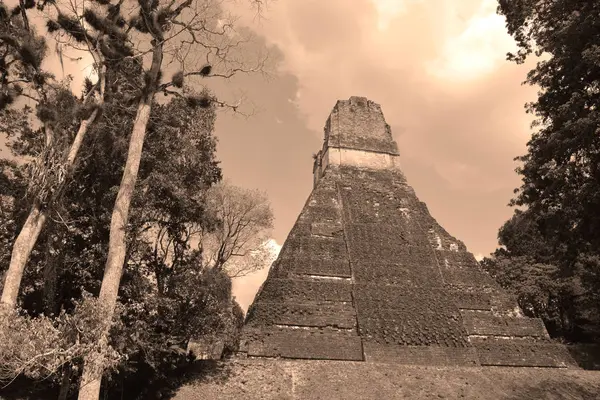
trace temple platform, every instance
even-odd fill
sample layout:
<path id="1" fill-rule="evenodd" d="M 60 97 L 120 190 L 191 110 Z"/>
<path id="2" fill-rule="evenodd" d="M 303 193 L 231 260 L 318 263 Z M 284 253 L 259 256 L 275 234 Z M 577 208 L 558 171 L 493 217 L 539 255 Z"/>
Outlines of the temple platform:
<path id="1" fill-rule="evenodd" d="M 175 400 L 235 399 L 278 399 L 282 400 L 303 399 L 425 399 L 549 400 L 568 399 L 596 400 L 600 398 L 600 372 L 577 369 L 551 368 L 469 367 L 448 367 L 416 366 L 380 363 L 336 361 L 257 359 L 249 359 L 216 363 L 213 372 L 191 380 L 176 393 Z"/>

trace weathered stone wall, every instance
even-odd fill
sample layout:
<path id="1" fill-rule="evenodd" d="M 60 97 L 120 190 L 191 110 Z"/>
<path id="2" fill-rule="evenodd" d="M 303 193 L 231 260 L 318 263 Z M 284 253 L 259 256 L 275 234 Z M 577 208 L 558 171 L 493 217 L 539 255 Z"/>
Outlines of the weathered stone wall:
<path id="1" fill-rule="evenodd" d="M 350 360 L 363 360 L 362 342 L 358 334 L 356 310 L 353 304 L 351 269 L 344 234 L 341 203 L 338 197 L 336 182 L 336 171 L 323 177 L 309 198 L 270 272 L 269 276 L 247 314 L 245 333 L 242 348 L 250 356 Z"/>
<path id="2" fill-rule="evenodd" d="M 389 154 L 362 150 L 330 147 L 321 154 L 321 176 L 328 165 L 342 165 L 358 167 L 364 167 L 372 169 L 400 169 L 397 156 Z"/>
<path id="3" fill-rule="evenodd" d="M 397 146 L 392 137 L 389 125 L 385 121 L 383 114 L 379 105 L 363 97 L 352 97 L 348 100 L 338 101 L 328 119 L 325 128 L 325 141 L 327 147 L 345 148 L 370 151 L 393 154 L 398 154 Z"/>
<path id="4" fill-rule="evenodd" d="M 393 139 L 389 125 L 385 121 L 380 105 L 373 102 L 363 97 L 352 97 L 348 100 L 338 101 L 326 123 L 324 130 L 324 142 L 322 150 L 316 155 L 313 170 L 315 187 L 329 165 L 343 165 L 374 169 L 400 169 L 397 144 Z"/>
<path id="5" fill-rule="evenodd" d="M 309 198 L 255 302 L 248 312 L 244 350 L 252 357 L 313 358 L 366 361 L 395 361 L 408 364 L 447 365 L 481 365 L 565 366 L 569 364 L 568 355 L 560 346 L 550 343 L 541 320 L 510 314 L 517 306 L 482 269 L 463 244 L 440 227 L 407 184 L 403 175 L 395 171 L 331 166 Z M 519 337 L 528 339 L 514 344 Z M 504 341 L 485 340 L 496 338 Z"/>

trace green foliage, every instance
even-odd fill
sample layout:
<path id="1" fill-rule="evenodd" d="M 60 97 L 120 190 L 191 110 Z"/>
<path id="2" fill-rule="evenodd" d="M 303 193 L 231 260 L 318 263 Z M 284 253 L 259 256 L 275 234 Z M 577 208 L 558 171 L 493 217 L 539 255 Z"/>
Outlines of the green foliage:
<path id="1" fill-rule="evenodd" d="M 554 334 L 560 326 L 561 306 L 558 302 L 562 293 L 567 289 L 566 283 L 558 278 L 558 268 L 554 265 L 538 263 L 524 256 L 508 257 L 500 255 L 493 258 L 485 258 L 481 261 L 482 267 L 494 277 L 501 286 L 512 291 L 516 295 L 520 307 L 527 316 L 542 318 Z"/>
<path id="2" fill-rule="evenodd" d="M 15 206 L 1 216 L 0 240 L 10 244 L 0 249 L 0 273 L 4 269 L 15 227 L 21 226 L 31 204 L 40 204 L 48 219 L 29 259 L 22 282 L 19 301 L 23 314 L 15 316 L 15 325 L 48 333 L 59 352 L 81 336 L 93 332 L 98 320 L 79 326 L 83 331 L 65 328 L 68 322 L 80 317 L 86 292 L 98 295 L 108 246 L 110 219 L 122 175 L 137 104 L 141 99 L 153 101 L 156 91 L 178 95 L 166 104 L 153 103 L 127 230 L 125 271 L 120 289 L 120 301 L 128 307 L 111 329 L 110 341 L 121 357 L 118 364 L 119 380 L 131 381 L 143 376 L 148 382 L 188 362 L 185 343 L 193 336 L 224 339 L 228 351 L 235 350 L 242 321 L 239 307 L 231 298 L 231 281 L 221 270 L 204 268 L 201 253 L 192 239 L 195 230 L 209 231 L 219 224 L 218 217 L 206 207 L 206 192 L 221 179 L 221 171 L 214 155 L 216 143 L 213 133 L 215 119 L 214 96 L 207 91 L 189 94 L 188 90 L 169 92 L 170 83 L 161 85 L 161 71 L 155 67 L 150 75 L 144 70 L 141 57 L 133 57 L 133 42 L 141 37 L 141 47 L 159 44 L 176 16 L 189 20 L 187 10 L 196 14 L 184 31 L 201 33 L 205 49 L 231 48 L 221 40 L 227 35 L 207 31 L 202 12 L 187 2 L 160 6 L 157 0 L 139 2 L 139 7 L 129 4 L 140 13 L 135 28 L 151 33 L 151 37 L 131 36 L 131 29 L 120 10 L 121 4 L 102 0 L 76 15 L 52 1 L 27 0 L 26 7 L 9 10 L 0 6 L 1 45 L 16 61 L 10 65 L 0 62 L 3 76 L 0 104 L 5 107 L 0 123 L 10 137 L 9 148 L 24 164 L 6 166 L 2 180 Z M 87 80 L 82 97 L 75 97 L 68 89 L 40 68 L 45 55 L 45 42 L 29 27 L 25 11 L 36 5 L 40 11 L 52 3 L 46 29 L 61 38 L 61 45 L 77 47 L 84 43 L 99 63 L 93 66 L 107 79 L 102 103 L 96 96 L 101 86 Z M 96 110 L 101 111 L 86 135 L 75 165 L 67 167 L 63 161 L 80 123 Z M 80 360 L 86 354 L 80 351 L 57 364 L 45 359 L 43 368 L 58 376 L 63 371 L 73 371 L 76 379 Z M 34 109 L 10 107 L 21 94 L 38 97 L 39 106 Z M 211 66 L 206 66 L 195 75 L 205 76 L 211 74 Z M 19 373 L 35 378 L 42 376 L 22 368 Z M 100 318 L 103 314 L 89 308 L 87 316 Z M 35 351 L 42 351 L 52 344 L 40 342 Z M 22 85 L 6 80 L 22 77 Z M 174 80 L 175 87 L 183 87 L 183 79 Z M 63 47 L 57 47 L 61 64 Z M 20 331 L 11 331 L 6 335 L 18 335 Z"/>
<path id="3" fill-rule="evenodd" d="M 126 58 L 134 55 L 125 20 L 120 12 L 120 3 L 114 6 L 108 1 L 98 1 L 96 7 L 86 7 L 83 11 L 83 20 L 74 15 L 67 15 L 60 11 L 55 19 L 47 20 L 46 27 L 49 33 L 61 32 L 66 34 L 76 42 L 89 44 L 93 52 L 100 53 L 104 58 L 103 62 L 122 61 Z"/>
<path id="4" fill-rule="evenodd" d="M 0 366 L 0 384 L 6 384 L 20 375 L 38 380 L 43 379 L 56 379 L 60 377 L 60 373 L 65 365 L 72 364 L 77 365 L 85 355 L 91 352 L 98 346 L 99 338 L 99 328 L 104 322 L 104 311 L 96 299 L 86 295 L 82 300 L 76 302 L 76 306 L 73 312 L 69 314 L 62 312 L 57 318 L 52 318 L 42 315 L 34 317 L 19 314 L 18 310 L 1 310 L 0 315 L 0 358 L 2 362 Z M 117 365 L 121 356 L 109 346 L 106 352 L 104 363 L 105 368 L 111 368 Z"/>
<path id="5" fill-rule="evenodd" d="M 598 263 L 600 240 L 600 157 L 600 115 L 598 108 L 600 97 L 600 3 L 586 1 L 500 0 L 498 12 L 506 17 L 508 31 L 516 40 L 520 50 L 508 59 L 520 64 L 532 55 L 545 57 L 528 73 L 526 83 L 540 87 L 538 100 L 527 105 L 527 111 L 537 117 L 535 125 L 538 129 L 527 144 L 528 154 L 517 158 L 522 164 L 517 170 L 524 180 L 510 204 L 525 207 L 527 211 L 518 211 L 500 230 L 499 239 L 504 248 L 495 252 L 495 260 L 487 260 L 488 265 L 504 285 L 515 290 L 526 308 L 533 314 L 542 316 L 553 335 L 573 340 L 587 340 L 600 337 L 600 318 L 598 312 Z"/>
<path id="6" fill-rule="evenodd" d="M 125 333 L 119 336 L 122 340 L 121 352 L 128 354 L 129 359 L 135 359 L 148 365 L 159 375 L 166 362 L 176 364 L 178 359 L 187 354 L 187 344 L 190 339 L 199 338 L 206 340 L 224 340 L 230 348 L 236 346 L 240 327 L 236 305 L 231 298 L 231 281 L 224 273 L 214 270 L 199 270 L 192 265 L 179 274 L 169 276 L 164 294 L 151 293 L 141 302 L 134 297 L 126 301 L 125 306 L 126 311 L 123 317 Z M 135 288 L 130 285 L 139 271 L 130 271 L 126 279 L 124 290 L 129 291 Z"/>
<path id="7" fill-rule="evenodd" d="M 539 231 L 535 222 L 530 218 L 531 213 L 519 210 L 515 210 L 514 214 L 500 229 L 498 235 L 499 243 L 509 251 L 511 257 L 517 257 L 526 256 L 533 257 L 541 262 L 551 262 L 554 249 L 549 246 Z"/>
<path id="8" fill-rule="evenodd" d="M 125 310 L 112 330 L 110 340 L 120 357 L 113 376 L 111 372 L 107 390 L 112 391 L 138 380 L 160 383 L 173 371 L 190 364 L 186 342 L 192 338 L 211 338 L 225 341 L 227 351 L 236 350 L 243 317 L 237 304 L 231 300 L 231 280 L 221 271 L 203 269 L 200 253 L 192 247 L 189 236 L 191 228 L 209 230 L 217 223 L 214 216 L 206 211 L 206 191 L 222 177 L 215 155 L 216 140 L 213 134 L 216 112 L 211 103 L 204 107 L 191 107 L 185 98 L 176 98 L 165 104 L 154 104 L 135 193 L 128 237 L 128 265 L 123 276 L 120 294 Z M 104 112 L 85 139 L 74 175 L 51 210 L 49 221 L 32 255 L 23 280 L 20 302 L 25 313 L 19 321 L 38 331 L 49 330 L 48 338 L 55 337 L 54 355 L 71 348 L 73 330 L 63 330 L 61 321 L 74 319 L 85 292 L 98 294 L 107 248 L 111 213 L 121 176 L 136 107 L 135 100 L 143 86 L 140 64 L 134 60 L 108 61 Z M 7 265 L 15 226 L 19 226 L 32 200 L 24 195 L 25 189 L 22 184 L 31 181 L 31 162 L 19 166 L 6 164 L 2 182 L 3 192 L 20 201 L 2 217 L 1 238 L 8 244 L 0 250 L 0 273 Z M 41 111 L 26 108 L 7 110 L 0 118 L 0 125 L 10 136 L 9 146 L 13 153 L 25 160 L 35 158 L 44 152 L 43 135 L 31 123 Z M 80 100 L 58 89 L 49 93 L 65 112 L 49 114 L 56 131 L 57 143 L 68 144 L 78 118 Z M 43 362 L 55 381 L 60 377 L 61 365 L 69 366 L 77 377 L 81 350 L 59 362 L 56 357 Z M 167 252 L 154 252 L 154 235 L 159 230 L 171 245 Z M 44 351 L 46 344 L 39 343 L 32 352 Z M 38 378 L 40 373 L 22 371 L 27 376 Z M 211 93 L 201 92 L 191 95 L 209 98 Z M 128 392 L 133 397 L 140 395 L 131 387 Z M 23 336 L 18 332 L 11 331 L 11 335 Z M 143 385 L 134 389 L 150 387 Z"/>
<path id="9" fill-rule="evenodd" d="M 234 186 L 224 183 L 212 187 L 208 192 L 207 201 L 207 207 L 216 218 L 218 223 L 212 231 L 202 231 L 199 240 L 199 247 L 202 251 L 204 265 L 224 271 L 231 277 L 237 277 L 245 275 L 272 263 L 275 259 L 272 248 L 268 246 L 268 242 L 273 222 L 273 214 L 268 199 L 265 194 L 258 191 Z"/>
<path id="10" fill-rule="evenodd" d="M 199 95 L 190 95 L 186 97 L 187 103 L 190 107 L 195 108 L 206 108 L 210 107 L 212 103 L 213 97 L 205 94 L 201 94 Z"/>
<path id="11" fill-rule="evenodd" d="M 81 26 L 77 18 L 67 16 L 61 13 L 59 13 L 57 17 L 56 22 L 59 26 L 75 40 L 78 42 L 85 43 L 87 39 L 90 42 L 95 43 L 94 38 L 88 34 L 86 30 Z M 47 27 L 52 29 L 54 28 L 49 26 Z"/>
<path id="12" fill-rule="evenodd" d="M 576 246 L 597 247 L 600 237 L 597 233 L 600 226 L 600 217 L 594 211 L 600 204 L 599 183 L 600 139 L 597 130 L 600 120 L 597 108 L 600 97 L 600 59 L 594 56 L 600 48 L 600 5 L 595 2 L 575 2 L 562 0 L 553 2 L 523 0 L 500 2 L 500 12 L 506 15 L 509 32 L 514 35 L 520 46 L 520 53 L 511 57 L 517 61 L 523 61 L 534 49 L 549 56 L 548 60 L 540 61 L 535 69 L 528 74 L 527 83 L 539 86 L 541 90 L 538 100 L 528 106 L 530 112 L 537 116 L 539 128 L 528 143 L 528 153 L 520 159 L 523 164 L 519 171 L 523 178 L 523 183 L 514 200 L 514 204 L 527 206 L 537 216 L 539 228 L 545 236 L 553 236 Z"/>
<path id="13" fill-rule="evenodd" d="M 23 94 L 23 84 L 34 90 L 41 86 L 48 77 L 40 69 L 41 64 L 46 55 L 47 46 L 44 38 L 36 34 L 35 30 L 31 29 L 27 18 L 27 12 L 21 13 L 19 6 L 9 15 L 3 5 L 0 21 L 0 50 L 2 54 L 0 62 L 0 113 L 12 104 L 17 98 Z"/>
<path id="14" fill-rule="evenodd" d="M 173 85 L 178 88 L 182 88 L 184 83 L 184 75 L 182 71 L 179 71 L 173 75 L 172 80 Z"/>
<path id="15" fill-rule="evenodd" d="M 57 31 L 61 28 L 61 26 L 58 22 L 49 19 L 46 23 L 46 27 L 49 33 L 53 33 Z"/>
<path id="16" fill-rule="evenodd" d="M 225 341 L 227 350 L 231 352 L 236 348 L 243 319 L 239 307 L 231 298 L 231 281 L 225 274 L 216 270 L 203 269 L 200 253 L 193 249 L 189 234 L 192 227 L 208 230 L 218 222 L 206 210 L 206 193 L 210 187 L 221 179 L 221 172 L 215 157 L 216 141 L 213 134 L 216 113 L 214 108 L 191 108 L 185 99 L 177 98 L 163 106 L 155 103 L 140 168 L 140 179 L 136 188 L 128 238 L 129 256 L 120 291 L 121 300 L 125 307 L 118 325 L 112 330 L 111 341 L 121 358 L 116 370 L 119 374 L 110 376 L 107 390 L 120 390 L 121 386 L 142 379 L 148 382 L 162 383 L 170 372 L 189 364 L 190 360 L 186 350 L 190 338 L 211 338 Z M 48 318 L 42 315 L 72 315 L 85 292 L 98 293 L 108 241 L 110 217 L 126 156 L 128 137 L 135 113 L 135 105 L 124 106 L 122 101 L 139 90 L 139 66 L 128 64 L 115 64 L 107 73 L 107 102 L 104 114 L 93 127 L 82 148 L 82 156 L 70 182 L 51 215 L 51 221 L 40 237 L 23 280 L 21 304 L 32 318 Z M 39 137 L 29 131 L 29 124 L 11 124 L 6 120 L 6 127 L 12 127 L 12 149 L 24 155 L 35 153 Z M 166 242 L 172 243 L 166 252 L 156 251 L 153 233 L 161 232 Z M 132 397 L 140 395 L 132 388 L 128 388 Z M 19 204 L 19 212 L 26 210 L 27 204 Z M 78 374 L 77 361 L 73 361 L 74 374 Z M 149 386 L 134 387 L 140 390 Z"/>

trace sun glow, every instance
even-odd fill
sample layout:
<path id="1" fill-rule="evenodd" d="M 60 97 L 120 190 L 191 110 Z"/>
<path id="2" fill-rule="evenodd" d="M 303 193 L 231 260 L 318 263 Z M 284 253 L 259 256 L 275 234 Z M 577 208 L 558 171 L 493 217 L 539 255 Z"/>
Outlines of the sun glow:
<path id="1" fill-rule="evenodd" d="M 371 0 L 375 7 L 378 13 L 378 29 L 382 31 L 387 29 L 391 21 L 398 15 L 405 11 L 407 2 L 413 2 L 419 0 Z"/>
<path id="2" fill-rule="evenodd" d="M 513 50 L 515 46 L 513 39 L 507 34 L 505 26 L 505 19 L 496 13 L 496 0 L 483 0 L 477 13 L 470 18 L 459 34 L 446 39 L 442 52 L 438 58 L 427 65 L 428 72 L 440 78 L 466 80 L 476 79 L 493 71 L 505 58 L 507 52 Z"/>

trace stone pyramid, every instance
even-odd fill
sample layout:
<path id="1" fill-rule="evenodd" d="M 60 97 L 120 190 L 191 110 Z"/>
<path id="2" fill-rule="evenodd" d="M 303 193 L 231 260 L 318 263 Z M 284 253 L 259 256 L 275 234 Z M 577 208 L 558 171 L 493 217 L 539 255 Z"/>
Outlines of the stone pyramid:
<path id="1" fill-rule="evenodd" d="M 482 269 L 463 243 L 449 234 L 432 218 L 425 204 L 418 199 L 399 167 L 399 153 L 379 105 L 362 97 L 352 97 L 348 100 L 338 101 L 326 123 L 323 149 L 316 155 L 314 166 L 314 188 L 270 272 L 248 312 L 241 347 L 242 356 L 257 357 L 387 362 L 418 365 L 566 367 L 573 363 L 564 346 L 552 343 L 540 319 L 524 317 L 516 302 Z"/>

